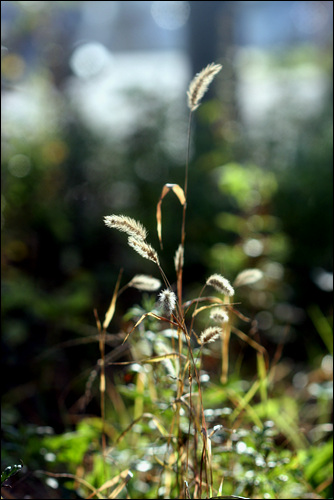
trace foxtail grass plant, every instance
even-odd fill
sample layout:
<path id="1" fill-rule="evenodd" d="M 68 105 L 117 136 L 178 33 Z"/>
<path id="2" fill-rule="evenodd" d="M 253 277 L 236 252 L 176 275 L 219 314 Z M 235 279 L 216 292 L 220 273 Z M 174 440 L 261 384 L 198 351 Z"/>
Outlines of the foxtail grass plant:
<path id="1" fill-rule="evenodd" d="M 127 239 L 129 253 L 135 252 L 144 259 L 143 265 L 152 271 L 149 276 L 142 269 L 123 285 L 123 268 L 119 272 L 109 306 L 102 319 L 94 309 L 97 331 L 89 337 L 66 342 L 67 346 L 83 341 L 98 341 L 99 359 L 86 378 L 86 387 L 70 416 L 77 419 L 76 408 L 80 411 L 75 431 L 43 438 L 40 454 L 75 473 L 43 473 L 55 478 L 73 481 L 80 498 L 175 498 L 197 499 L 208 498 L 316 498 L 331 485 L 330 469 L 331 443 L 327 441 L 320 451 L 316 446 L 306 455 L 307 440 L 299 424 L 296 401 L 286 394 L 286 386 L 282 398 L 268 397 L 268 385 L 275 383 L 282 346 L 278 348 L 269 368 L 268 353 L 259 341 L 256 322 L 239 312 L 239 287 L 253 285 L 263 277 L 260 269 L 244 269 L 233 279 L 216 272 L 206 277 L 200 290 L 193 298 L 184 298 L 183 274 L 187 255 L 186 236 L 188 185 L 191 178 L 190 159 L 190 141 L 193 115 L 199 108 L 209 86 L 222 69 L 221 65 L 212 63 L 197 74 L 191 82 L 187 94 L 189 113 L 183 184 L 170 182 L 163 185 L 155 207 L 158 244 L 152 246 L 148 232 L 141 221 L 124 214 L 105 215 L 104 222 L 111 238 L 115 229 Z M 164 269 L 162 218 L 162 203 L 171 192 L 181 205 L 180 236 L 174 256 L 175 274 L 171 277 Z M 229 354 L 232 335 L 255 351 L 257 370 L 253 380 L 241 380 L 238 376 L 241 354 L 236 361 Z M 143 292 L 141 306 L 135 305 L 124 315 L 121 332 L 110 332 L 119 298 L 130 289 Z M 97 380 L 100 417 L 82 415 L 93 398 Z M 324 399 L 320 392 L 321 421 L 316 432 L 327 432 L 323 412 Z M 327 328 L 323 337 L 330 348 L 330 333 Z M 239 326 L 239 322 L 249 325 L 247 335 Z M 315 419 L 312 409 L 308 422 Z M 209 364 L 211 379 L 205 370 Z M 33 440 L 33 451 L 38 448 Z"/>
<path id="2" fill-rule="evenodd" d="M 183 302 L 183 274 L 185 254 L 186 222 L 192 116 L 199 106 L 212 81 L 222 69 L 222 65 L 212 63 L 197 74 L 190 83 L 187 93 L 189 113 L 184 182 L 182 186 L 175 183 L 164 184 L 156 209 L 157 233 L 161 249 L 163 248 L 161 207 L 163 199 L 171 191 L 176 195 L 183 209 L 182 216 L 180 242 L 174 257 L 176 280 L 175 292 L 161 265 L 158 251 L 147 241 L 148 232 L 141 222 L 122 214 L 118 215 L 114 214 L 104 216 L 104 223 L 109 228 L 124 232 L 128 238 L 128 245 L 143 258 L 149 260 L 157 267 L 162 281 L 156 277 L 139 274 L 120 290 L 120 275 L 108 310 L 102 326 L 96 315 L 97 325 L 100 337 L 100 350 L 101 354 L 100 375 L 101 413 L 105 432 L 106 425 L 105 402 L 106 383 L 105 378 L 105 354 L 104 341 L 107 330 L 114 314 L 117 299 L 121 293 L 131 286 L 143 291 L 157 291 L 163 282 L 164 288 L 157 297 L 157 307 L 141 316 L 124 335 L 123 343 L 132 341 L 132 335 L 139 328 L 145 328 L 145 321 L 151 319 L 162 325 L 166 324 L 171 335 L 165 337 L 165 345 L 156 356 L 152 356 L 140 361 L 143 366 L 154 363 L 161 363 L 172 374 L 176 382 L 171 404 L 174 412 L 169 428 L 165 428 L 158 417 L 143 412 L 143 405 L 137 406 L 133 421 L 121 434 L 115 442 L 107 446 L 106 437 L 103 438 L 103 453 L 106 458 L 140 419 L 151 418 L 166 441 L 165 457 L 155 459 L 161 468 L 160 478 L 157 486 L 157 497 L 168 498 L 172 495 L 177 498 L 208 498 L 217 495 L 219 486 L 214 486 L 211 436 L 205 416 L 201 378 L 201 350 L 210 343 L 220 341 L 222 345 L 221 383 L 226 384 L 228 377 L 229 357 L 228 353 L 231 331 L 255 348 L 261 358 L 265 356 L 265 351 L 259 344 L 241 332 L 233 329 L 231 318 L 236 311 L 232 301 L 236 287 L 254 282 L 261 278 L 261 271 L 254 269 L 247 270 L 239 274 L 232 286 L 228 279 L 216 273 L 208 277 L 198 297 L 187 302 Z M 195 327 L 196 317 L 209 309 L 211 323 L 198 336 Z M 144 374 L 138 374 L 137 385 L 138 394 L 143 394 Z M 204 294 L 206 289 L 211 287 L 218 293 L 214 296 Z M 187 414 L 186 437 L 184 422 Z M 128 476 L 124 470 L 121 474 Z"/>

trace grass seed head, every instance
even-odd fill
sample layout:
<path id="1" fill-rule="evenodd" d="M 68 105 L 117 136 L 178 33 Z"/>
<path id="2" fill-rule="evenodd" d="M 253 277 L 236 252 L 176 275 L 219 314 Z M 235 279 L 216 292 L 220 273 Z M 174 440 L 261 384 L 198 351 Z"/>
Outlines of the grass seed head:
<path id="1" fill-rule="evenodd" d="M 108 227 L 118 229 L 118 230 L 126 233 L 130 236 L 144 240 L 146 239 L 147 235 L 147 231 L 143 225 L 139 222 L 132 218 L 122 215 L 111 215 L 104 217 L 104 222 Z"/>
<path id="2" fill-rule="evenodd" d="M 180 244 L 175 254 L 174 260 L 175 268 L 176 272 L 178 272 L 183 268 L 184 262 L 184 248 L 182 244 Z"/>
<path id="3" fill-rule="evenodd" d="M 131 281 L 129 282 L 129 286 L 130 286 L 142 291 L 154 291 L 158 290 L 161 286 L 161 281 L 158 279 L 145 275 L 135 275 Z"/>
<path id="4" fill-rule="evenodd" d="M 157 253 L 152 246 L 140 239 L 138 239 L 132 236 L 131 235 L 128 239 L 128 244 L 139 254 L 143 257 L 154 262 L 159 266 L 160 265 L 159 260 Z"/>
<path id="5" fill-rule="evenodd" d="M 159 301 L 163 308 L 166 313 L 171 314 L 175 310 L 176 304 L 176 297 L 175 293 L 167 289 L 164 289 L 159 295 Z"/>
<path id="6" fill-rule="evenodd" d="M 214 326 L 213 327 L 209 327 L 204 330 L 201 334 L 199 339 L 201 344 L 204 345 L 202 344 L 210 343 L 215 341 L 220 337 L 222 333 L 222 329 L 218 327 Z"/>
<path id="7" fill-rule="evenodd" d="M 261 270 L 257 269 L 245 269 L 245 270 L 239 273 L 234 282 L 233 285 L 235 288 L 240 286 L 249 285 L 255 283 L 260 280 L 263 276 L 263 272 Z"/>
<path id="8" fill-rule="evenodd" d="M 218 291 L 228 296 L 233 296 L 234 294 L 234 290 L 229 281 L 225 278 L 218 274 L 213 274 L 207 279 L 206 284 L 213 287 Z"/>
<path id="9" fill-rule="evenodd" d="M 194 77 L 190 84 L 189 89 L 187 92 L 188 100 L 188 106 L 192 112 L 199 107 L 201 100 L 215 76 L 223 67 L 219 64 L 211 63 Z"/>
<path id="10" fill-rule="evenodd" d="M 210 314 L 210 318 L 214 321 L 218 323 L 226 323 L 229 321 L 229 317 L 227 312 L 224 308 L 216 307 L 218 308 L 213 308 Z"/>

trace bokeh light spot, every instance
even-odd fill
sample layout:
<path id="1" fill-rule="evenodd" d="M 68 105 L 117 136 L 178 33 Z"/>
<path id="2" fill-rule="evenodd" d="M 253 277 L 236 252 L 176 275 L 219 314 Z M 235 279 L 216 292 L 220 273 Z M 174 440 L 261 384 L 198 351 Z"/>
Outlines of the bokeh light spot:
<path id="1" fill-rule="evenodd" d="M 185 1 L 153 1 L 151 9 L 151 14 L 154 20 L 159 27 L 164 29 L 171 30 L 175 30 L 180 28 L 185 25 L 188 20 L 190 13 L 190 6 L 189 2 Z"/>
<path id="2" fill-rule="evenodd" d="M 26 177 L 29 173 L 31 169 L 31 164 L 30 159 L 28 156 L 21 154 L 17 154 L 13 156 L 9 159 L 8 165 L 8 169 L 11 174 L 15 177 L 20 178 Z"/>
<path id="3" fill-rule="evenodd" d="M 321 268 L 317 267 L 311 271 L 311 276 L 315 284 L 322 290 L 326 292 L 332 292 L 333 290 L 333 274 L 332 272 L 328 272 Z"/>
<path id="4" fill-rule="evenodd" d="M 263 330 L 267 330 L 271 328 L 273 325 L 273 315 L 268 311 L 261 311 L 256 315 L 256 319 L 258 323 L 259 328 Z"/>
<path id="5" fill-rule="evenodd" d="M 19 80 L 23 75 L 25 68 L 25 63 L 22 57 L 16 54 L 8 54 L 3 57 L 1 65 L 1 69 L 3 77 L 8 79 L 12 81 Z"/>
<path id="6" fill-rule="evenodd" d="M 253 239 L 248 239 L 243 246 L 243 249 L 246 254 L 251 257 L 256 257 L 260 256 L 263 252 L 263 244 L 261 241 L 251 238 Z"/>
<path id="7" fill-rule="evenodd" d="M 97 42 L 90 42 L 79 45 L 74 51 L 69 63 L 72 70 L 76 76 L 86 79 L 99 74 L 105 67 L 107 63 L 111 60 L 111 56 L 105 46 Z"/>
<path id="8" fill-rule="evenodd" d="M 52 489 L 57 489 L 59 486 L 59 484 L 57 480 L 53 478 L 47 478 L 45 481 L 49 487 L 54 488 Z"/>

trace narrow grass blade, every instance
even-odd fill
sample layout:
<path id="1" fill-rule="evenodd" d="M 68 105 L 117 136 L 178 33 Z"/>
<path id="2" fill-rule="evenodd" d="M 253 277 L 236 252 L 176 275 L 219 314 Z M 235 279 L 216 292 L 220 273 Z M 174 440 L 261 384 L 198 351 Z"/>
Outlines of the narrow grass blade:
<path id="1" fill-rule="evenodd" d="M 229 347 L 231 328 L 230 323 L 225 323 L 223 324 L 222 345 L 222 366 L 221 383 L 224 384 L 226 383 L 228 378 L 229 356 Z"/>
<path id="2" fill-rule="evenodd" d="M 230 389 L 228 390 L 228 394 L 231 399 L 237 401 L 237 406 L 233 412 L 231 416 L 231 422 L 235 421 L 243 410 L 246 410 L 250 417 L 259 428 L 262 428 L 263 426 L 261 421 L 257 414 L 249 404 L 259 389 L 260 385 L 260 381 L 256 380 L 247 393 L 244 397 L 242 397 L 234 391 Z"/>
<path id="3" fill-rule="evenodd" d="M 1 474 L 1 484 L 2 484 L 10 477 L 14 475 L 19 471 L 22 469 L 22 465 L 18 464 L 16 465 L 9 466 L 4 469 Z"/>
<path id="4" fill-rule="evenodd" d="M 118 277 L 118 278 L 113 295 L 108 311 L 106 312 L 105 319 L 103 325 L 103 329 L 107 329 L 114 314 L 116 304 L 117 296 L 118 291 L 122 274 L 122 268 L 121 270 Z"/>
<path id="5" fill-rule="evenodd" d="M 191 499 L 191 498 L 189 490 L 188 482 L 186 481 L 184 481 L 184 488 L 185 498 L 187 499 Z"/>
<path id="6" fill-rule="evenodd" d="M 222 495 L 224 496 L 210 497 L 210 500 L 213 499 L 223 499 L 227 500 L 231 499 L 238 500 L 250 500 L 250 498 L 246 497 L 237 496 L 233 495 Z"/>
<path id="7" fill-rule="evenodd" d="M 314 305 L 309 308 L 308 312 L 311 319 L 319 335 L 323 341 L 327 348 L 330 354 L 333 355 L 333 329 L 326 317 L 323 314 L 320 309 L 317 305 Z"/>
<path id="8" fill-rule="evenodd" d="M 260 392 L 262 401 L 267 401 L 267 386 L 268 382 L 267 373 L 264 357 L 262 353 L 258 352 L 257 355 L 257 362 L 258 374 L 260 381 Z"/>
<path id="9" fill-rule="evenodd" d="M 232 332 L 236 334 L 239 338 L 247 343 L 260 353 L 262 353 L 265 359 L 265 366 L 266 370 L 268 369 L 269 365 L 269 359 L 267 351 L 265 348 L 249 337 L 244 333 L 240 330 L 233 326 L 232 327 Z"/>
<path id="10" fill-rule="evenodd" d="M 159 420 L 156 416 L 150 413 L 143 413 L 141 416 L 133 420 L 129 426 L 119 435 L 115 444 L 119 444 L 133 427 L 136 424 L 142 419 L 145 418 L 153 420 L 157 428 L 164 438 L 165 437 L 169 435 L 168 433 Z"/>
<path id="11" fill-rule="evenodd" d="M 164 317 L 159 316 L 151 312 L 147 313 L 146 313 L 143 315 L 141 317 L 136 323 L 129 333 L 128 333 L 123 341 L 123 345 L 127 340 L 128 338 L 131 334 L 142 321 L 148 316 L 154 317 L 156 319 L 167 322 L 175 326 L 179 326 L 178 324 Z"/>
<path id="12" fill-rule="evenodd" d="M 135 363 L 138 364 L 152 363 L 156 363 L 167 359 L 173 359 L 178 358 L 187 359 L 186 356 L 177 352 L 172 352 L 162 355 L 155 356 L 150 358 L 146 358 L 141 360 L 136 360 L 120 362 L 113 362 L 107 363 L 110 365 L 127 365 Z"/>
<path id="13" fill-rule="evenodd" d="M 41 470 L 37 470 L 39 471 L 35 471 L 35 473 L 41 473 L 51 477 L 58 478 L 67 478 L 77 482 L 81 484 L 91 491 L 92 491 L 92 493 L 89 497 L 88 495 L 87 498 L 91 498 L 95 496 L 100 499 L 104 498 L 103 494 L 102 496 L 97 489 L 85 480 L 78 476 L 74 474 L 66 473 L 53 473 Z"/>
<path id="14" fill-rule="evenodd" d="M 108 480 L 95 491 L 100 492 L 101 492 L 106 489 L 114 487 L 120 480 L 132 477 L 132 474 L 130 470 L 128 469 L 121 472 L 121 473 L 111 479 Z"/>
<path id="15" fill-rule="evenodd" d="M 209 305 L 203 306 L 197 309 L 193 312 L 192 317 L 194 317 L 201 312 L 210 308 L 213 308 L 218 306 L 220 307 L 224 306 L 228 306 L 228 304 L 224 304 L 223 302 L 220 302 L 216 301 L 218 302 Z"/>

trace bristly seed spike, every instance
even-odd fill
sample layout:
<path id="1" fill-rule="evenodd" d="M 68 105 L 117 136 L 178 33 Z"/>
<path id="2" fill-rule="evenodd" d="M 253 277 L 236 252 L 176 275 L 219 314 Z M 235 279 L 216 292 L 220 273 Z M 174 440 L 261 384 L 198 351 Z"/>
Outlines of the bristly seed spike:
<path id="1" fill-rule="evenodd" d="M 230 283 L 227 279 L 222 276 L 218 274 L 213 274 L 207 279 L 206 284 L 213 287 L 218 291 L 228 296 L 233 296 L 234 294 L 234 290 Z"/>
<path id="2" fill-rule="evenodd" d="M 111 215 L 104 217 L 104 222 L 108 227 L 118 229 L 118 230 L 126 233 L 130 236 L 144 240 L 146 239 L 147 235 L 147 231 L 143 225 L 139 222 L 132 218 L 122 215 Z"/>
<path id="3" fill-rule="evenodd" d="M 204 330 L 201 334 L 199 340 L 202 345 L 208 343 L 214 342 L 215 341 L 220 337 L 222 333 L 222 329 L 218 327 L 212 326 L 214 327 L 209 327 Z"/>
<path id="4" fill-rule="evenodd" d="M 128 244 L 139 254 L 143 257 L 154 262 L 159 266 L 160 264 L 159 259 L 157 253 L 152 246 L 148 244 L 144 241 L 140 239 L 138 239 L 132 236 L 131 235 L 128 239 Z"/>
<path id="5" fill-rule="evenodd" d="M 222 68 L 222 65 L 213 63 L 211 63 L 194 77 L 189 86 L 189 90 L 187 91 L 188 101 L 188 106 L 191 111 L 195 111 L 199 106 L 202 98 L 208 89 L 209 86 L 216 74 L 220 72 Z"/>

